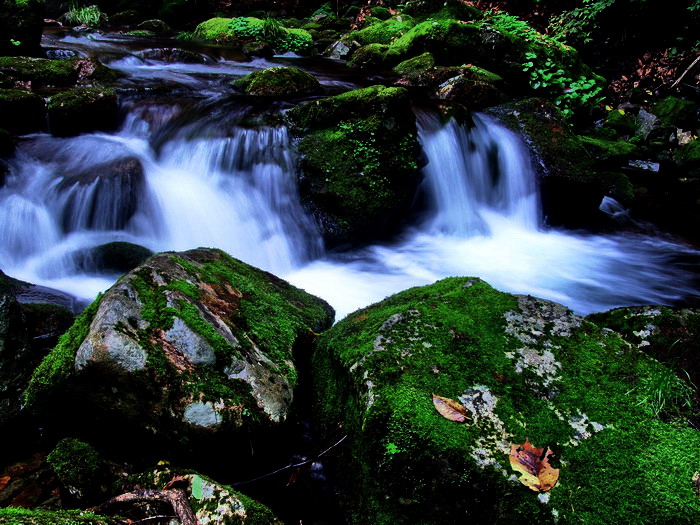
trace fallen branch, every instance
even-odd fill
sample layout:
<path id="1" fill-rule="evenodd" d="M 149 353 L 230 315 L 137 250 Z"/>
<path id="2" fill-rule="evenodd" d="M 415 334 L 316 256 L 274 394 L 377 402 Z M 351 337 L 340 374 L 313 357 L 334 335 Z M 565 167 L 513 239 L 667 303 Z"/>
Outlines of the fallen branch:
<path id="1" fill-rule="evenodd" d="M 139 490 L 123 494 L 116 496 L 105 502 L 88 510 L 95 513 L 102 514 L 109 514 L 111 509 L 137 503 L 150 502 L 160 502 L 170 504 L 176 516 L 180 521 L 182 525 L 200 525 L 189 504 L 187 496 L 184 490 L 179 489 L 155 490 Z M 152 519 L 157 517 L 145 518 Z"/>
<path id="2" fill-rule="evenodd" d="M 297 468 L 311 464 L 342 443 L 347 438 L 347 434 L 339 440 L 313 458 L 297 463 L 287 465 L 276 470 L 257 477 L 246 481 L 234 483 L 232 485 L 233 487 L 252 483 L 261 480 L 287 470 Z"/>
<path id="3" fill-rule="evenodd" d="M 700 54 L 691 64 L 681 75 L 671 86 L 671 89 L 675 88 L 682 80 L 688 72 L 690 72 L 700 60 Z"/>

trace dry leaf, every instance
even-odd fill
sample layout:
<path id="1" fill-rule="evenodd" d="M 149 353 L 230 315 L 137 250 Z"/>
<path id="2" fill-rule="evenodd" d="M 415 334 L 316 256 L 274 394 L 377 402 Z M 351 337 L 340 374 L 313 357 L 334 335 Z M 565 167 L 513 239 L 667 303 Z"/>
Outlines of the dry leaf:
<path id="1" fill-rule="evenodd" d="M 469 418 L 467 409 L 460 403 L 451 399 L 432 394 L 433 399 L 433 403 L 437 411 L 444 417 L 452 421 L 461 423 L 466 421 Z"/>
<path id="2" fill-rule="evenodd" d="M 0 478 L 0 490 L 3 490 L 8 484 L 11 479 L 11 477 L 9 476 L 5 476 Z"/>
<path id="3" fill-rule="evenodd" d="M 559 475 L 559 469 L 555 469 L 549 464 L 549 460 L 554 453 L 546 447 L 543 449 L 536 448 L 526 439 L 525 443 L 521 445 L 512 445 L 511 452 L 509 457 L 511 466 L 515 471 L 522 474 L 519 481 L 534 491 L 545 492 L 549 491 L 557 482 Z"/>

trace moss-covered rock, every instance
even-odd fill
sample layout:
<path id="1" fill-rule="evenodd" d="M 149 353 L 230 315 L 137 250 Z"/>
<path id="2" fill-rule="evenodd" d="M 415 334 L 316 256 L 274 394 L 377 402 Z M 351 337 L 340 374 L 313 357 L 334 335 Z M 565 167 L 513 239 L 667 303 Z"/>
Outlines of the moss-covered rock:
<path id="1" fill-rule="evenodd" d="M 169 468 L 162 468 L 131 476 L 126 480 L 120 483 L 120 490 L 124 492 L 130 492 L 134 490 L 159 490 L 173 479 L 178 479 L 180 484 L 186 486 L 185 491 L 189 505 L 193 511 L 198 522 L 203 524 L 216 523 L 224 525 L 281 525 L 281 522 L 268 507 L 237 491 L 229 486 L 218 483 L 210 478 L 196 472 Z"/>
<path id="2" fill-rule="evenodd" d="M 91 497 L 95 495 L 99 484 L 102 467 L 102 462 L 97 452 L 91 445 L 74 438 L 64 438 L 59 442 L 51 453 L 46 457 L 46 461 L 55 473 L 64 491 L 63 499 L 64 503 L 88 503 Z"/>
<path id="3" fill-rule="evenodd" d="M 293 97 L 320 92 L 321 86 L 317 78 L 313 75 L 293 67 L 272 67 L 262 70 L 253 72 L 234 82 L 235 86 L 241 89 L 248 95 L 283 97 Z"/>
<path id="4" fill-rule="evenodd" d="M 634 155 L 638 148 L 635 144 L 625 140 L 609 140 L 587 136 L 578 136 L 580 140 L 590 155 L 599 162 L 604 163 L 619 163 L 623 160 Z"/>
<path id="5" fill-rule="evenodd" d="M 418 148 L 415 119 L 407 92 L 403 89 L 373 86 L 297 106 L 288 113 L 295 134 L 301 138 L 298 148 L 301 154 L 300 192 L 304 203 L 318 219 L 327 242 L 332 245 L 366 240 L 386 235 L 404 218 L 412 202 L 419 181 L 418 168 Z"/>
<path id="6" fill-rule="evenodd" d="M 667 376 L 668 369 L 622 339 L 614 332 L 580 318 L 557 303 L 498 292 L 477 278 L 450 278 L 425 287 L 410 289 L 350 315 L 320 337 L 314 357 L 316 404 L 324 435 L 348 434 L 343 452 L 336 455 L 335 466 L 350 523 L 365 523 L 368 515 L 375 524 L 533 523 L 574 522 L 696 523 L 700 516 L 700 502 L 691 483 L 700 461 L 700 433 L 681 417 L 669 422 L 651 405 L 654 379 Z M 508 460 L 513 446 L 527 441 L 553 452 L 552 466 L 561 470 L 557 484 L 548 492 L 539 494 L 520 483 Z M 456 400 L 469 416 L 462 425 L 442 417 L 433 407 L 432 394 Z M 687 387 L 678 380 L 669 384 L 669 397 Z M 687 408 L 673 405 L 674 414 L 687 415 Z"/>
<path id="7" fill-rule="evenodd" d="M 154 256 L 121 279 L 80 316 L 34 373 L 25 401 L 63 427 L 79 430 L 97 446 L 114 441 L 122 451 L 138 443 L 139 457 L 146 458 L 154 443 L 161 455 L 167 443 L 174 453 L 196 449 L 198 461 L 220 461 L 218 446 L 233 446 L 260 438 L 260 444 L 280 438 L 279 429 L 289 415 L 297 374 L 292 353 L 307 351 L 311 333 L 327 327 L 332 321 L 332 310 L 326 303 L 265 272 L 249 266 L 217 250 L 200 249 L 181 253 L 167 253 Z M 246 454 L 239 450 L 241 463 Z"/>
<path id="8" fill-rule="evenodd" d="M 464 73 L 460 73 L 450 78 L 438 86 L 436 94 L 439 99 L 456 101 L 464 105 L 471 110 L 477 110 L 497 104 L 501 101 L 501 95 L 499 90 L 492 83 L 478 79 L 478 75 L 472 75 L 468 69 Z"/>
<path id="9" fill-rule="evenodd" d="M 694 174 L 696 176 L 700 176 L 700 140 L 696 139 L 675 150 L 674 155 L 674 159 L 680 168 Z"/>
<path id="10" fill-rule="evenodd" d="M 15 89 L 0 89 L 0 126 L 10 132 L 17 135 L 40 131 L 46 127 L 46 106 L 43 97 L 28 91 Z"/>
<path id="11" fill-rule="evenodd" d="M 430 71 L 435 65 L 435 57 L 430 53 L 425 51 L 425 53 L 404 61 L 396 65 L 393 69 L 393 71 L 399 74 L 413 76 Z"/>
<path id="12" fill-rule="evenodd" d="M 639 123 L 633 114 L 621 109 L 610 111 L 607 115 L 604 122 L 604 127 L 615 131 L 622 136 L 634 136 L 637 132 L 639 128 Z"/>
<path id="13" fill-rule="evenodd" d="M 56 136 L 71 136 L 98 130 L 111 130 L 116 127 L 118 115 L 118 103 L 115 91 L 110 89 L 92 88 L 79 88 L 58 93 L 50 98 L 48 104 L 48 123 L 50 132 Z"/>
<path id="14" fill-rule="evenodd" d="M 146 20 L 140 23 L 136 26 L 136 30 L 144 31 L 148 31 L 154 34 L 162 36 L 166 36 L 172 34 L 172 29 L 167 23 L 162 20 L 156 19 L 149 19 L 151 20 Z"/>
<path id="15" fill-rule="evenodd" d="M 14 507 L 0 508 L 0 523 L 6 523 L 12 525 L 44 525 L 48 524 L 55 525 L 119 525 L 124 522 L 121 520 L 102 516 L 88 512 L 76 510 L 64 510 L 60 511 L 42 510 L 32 510 L 24 508 Z"/>
<path id="16" fill-rule="evenodd" d="M 659 117 L 664 124 L 678 127 L 686 129 L 696 129 L 698 125 L 698 104 L 694 101 L 678 98 L 673 96 L 669 96 L 654 104 L 651 108 L 651 113 Z"/>
<path id="17" fill-rule="evenodd" d="M 308 31 L 301 29 L 284 27 L 275 19 L 262 20 L 254 17 L 239 17 L 237 18 L 213 18 L 199 24 L 195 30 L 193 36 L 198 39 L 217 42 L 254 41 L 265 42 L 273 46 L 277 51 L 284 52 L 307 53 L 313 49 L 313 40 Z"/>
<path id="18" fill-rule="evenodd" d="M 21 57 L 0 57 L 0 72 L 12 81 L 24 83 L 30 82 L 32 87 L 48 86 L 53 87 L 63 87 L 72 86 L 79 82 L 83 84 L 98 83 L 102 84 L 114 82 L 118 78 L 118 74 L 113 70 L 103 65 L 93 58 L 73 58 L 66 60 L 55 60 L 39 58 Z"/>
<path id="19" fill-rule="evenodd" d="M 373 44 L 390 44 L 410 30 L 416 24 L 412 17 L 403 15 L 391 17 L 382 21 L 375 21 L 366 25 L 361 30 L 351 33 L 348 38 L 358 41 L 362 45 Z"/>
<path id="20" fill-rule="evenodd" d="M 5 290 L 0 290 L 0 428 L 4 426 L 19 415 L 21 408 L 21 393 L 27 385 L 29 378 L 27 367 L 31 361 L 31 351 L 28 341 L 26 324 L 22 310 L 15 297 L 10 281 L 4 286 Z M 0 273 L 1 284 L 6 283 L 4 274 Z"/>
<path id="21" fill-rule="evenodd" d="M 43 29 L 44 11 L 45 4 L 44 0 L 1 0 L 0 7 L 2 14 L 0 18 L 0 56 L 31 55 L 38 53 L 40 48 L 40 42 Z"/>
<path id="22" fill-rule="evenodd" d="M 598 207 L 605 193 L 601 185 L 601 181 L 593 166 L 593 159 L 577 136 L 572 133 L 560 112 L 552 103 L 542 99 L 529 99 L 497 107 L 490 111 L 509 127 L 522 135 L 534 156 L 545 217 L 550 224 L 576 226 L 589 224 L 598 214 Z"/>

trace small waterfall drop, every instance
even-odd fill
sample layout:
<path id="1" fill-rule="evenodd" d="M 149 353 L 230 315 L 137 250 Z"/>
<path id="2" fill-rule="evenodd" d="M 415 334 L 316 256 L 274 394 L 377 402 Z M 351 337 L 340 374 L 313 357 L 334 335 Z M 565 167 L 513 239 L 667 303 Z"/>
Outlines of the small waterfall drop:
<path id="1" fill-rule="evenodd" d="M 91 134 L 62 140 L 39 133 L 21 140 L 4 187 L 0 188 L 0 267 L 8 274 L 35 283 L 59 288 L 87 299 L 109 286 L 116 276 L 90 272 L 85 276 L 85 252 L 93 247 L 117 240 L 143 245 L 153 251 L 184 250 L 202 246 L 217 247 L 253 265 L 281 275 L 322 254 L 322 242 L 314 222 L 305 214 L 299 202 L 294 173 L 294 158 L 286 128 L 264 126 L 252 129 L 229 125 L 223 134 L 204 121 L 200 126 L 200 137 L 174 132 L 154 150 L 150 142 L 155 128 L 167 127 L 175 112 L 172 108 L 156 113 L 131 111 L 119 135 Z"/>

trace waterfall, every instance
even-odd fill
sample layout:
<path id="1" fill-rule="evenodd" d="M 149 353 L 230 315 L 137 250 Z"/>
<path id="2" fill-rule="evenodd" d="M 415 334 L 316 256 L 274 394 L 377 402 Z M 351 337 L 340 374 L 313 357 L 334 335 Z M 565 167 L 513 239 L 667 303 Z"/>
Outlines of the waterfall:
<path id="1" fill-rule="evenodd" d="M 424 170 L 425 180 L 431 200 L 431 217 L 424 227 L 427 232 L 450 234 L 462 237 L 490 233 L 489 219 L 494 213 L 511 219 L 527 229 L 534 229 L 539 226 L 540 216 L 539 202 L 535 178 L 526 149 L 517 136 L 485 115 L 473 115 L 473 127 L 468 128 L 459 124 L 453 119 L 442 125 L 435 114 L 418 112 L 419 138 L 429 162 Z"/>
<path id="2" fill-rule="evenodd" d="M 192 127 L 206 131 L 197 136 L 173 131 L 153 149 L 154 132 L 170 125 L 170 117 L 177 113 L 171 109 L 151 112 L 133 108 L 118 135 L 92 134 L 61 140 L 41 133 L 19 140 L 17 155 L 11 160 L 6 185 L 0 189 L 0 266 L 9 274 L 31 282 L 56 287 L 87 298 L 110 285 L 116 276 L 85 271 L 85 253 L 92 247 L 117 240 L 140 244 L 154 251 L 184 250 L 202 246 L 217 247 L 251 264 L 281 275 L 322 254 L 322 241 L 314 223 L 302 209 L 297 192 L 292 149 L 286 128 L 264 126 L 254 129 L 228 125 L 224 132 L 207 122 Z"/>

